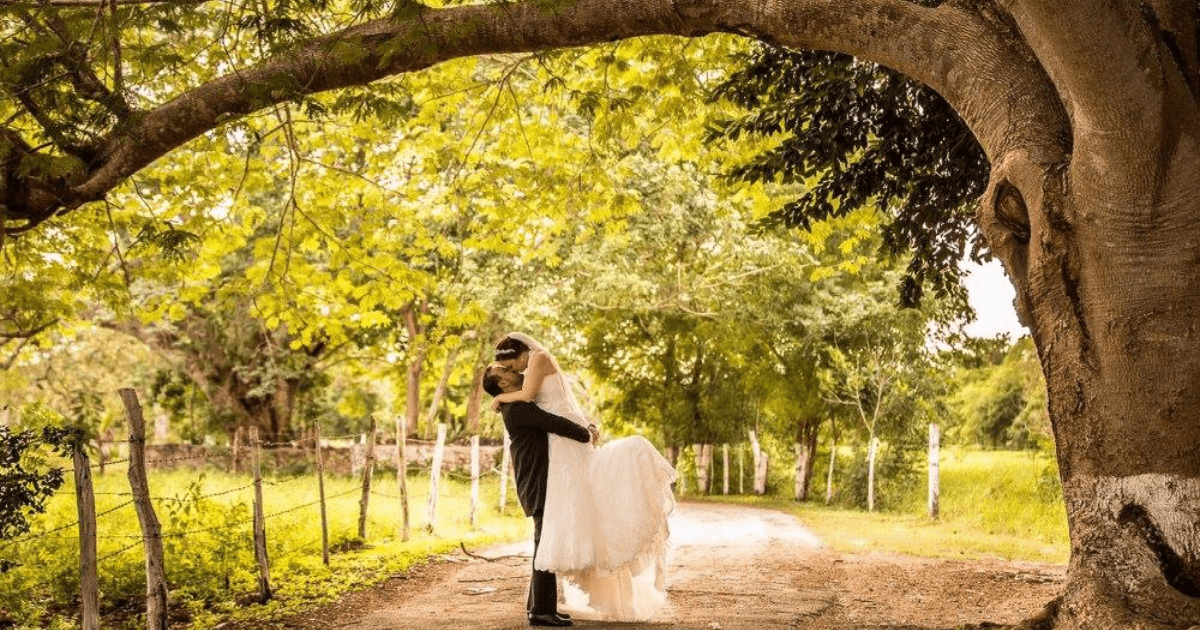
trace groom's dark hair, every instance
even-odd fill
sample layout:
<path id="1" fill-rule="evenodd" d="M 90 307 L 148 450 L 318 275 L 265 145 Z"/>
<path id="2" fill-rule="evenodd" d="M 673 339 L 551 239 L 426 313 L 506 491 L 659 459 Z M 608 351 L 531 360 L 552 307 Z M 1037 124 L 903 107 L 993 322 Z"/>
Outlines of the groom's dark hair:
<path id="1" fill-rule="evenodd" d="M 485 373 L 482 383 L 483 390 L 494 398 L 504 392 L 500 386 L 500 379 L 497 371 L 489 367 L 485 369 Z"/>
<path id="2" fill-rule="evenodd" d="M 504 392 L 500 384 L 500 374 L 504 368 L 493 365 L 486 368 L 485 369 L 482 385 L 483 390 L 494 398 Z"/>

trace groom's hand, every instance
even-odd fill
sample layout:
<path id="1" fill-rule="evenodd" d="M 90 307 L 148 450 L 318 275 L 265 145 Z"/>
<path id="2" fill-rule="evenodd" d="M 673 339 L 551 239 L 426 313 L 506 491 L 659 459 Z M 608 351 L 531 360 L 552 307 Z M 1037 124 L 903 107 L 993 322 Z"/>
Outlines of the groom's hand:
<path id="1" fill-rule="evenodd" d="M 595 424 L 589 424 L 587 428 L 591 436 L 591 443 L 595 446 L 599 446 L 600 436 L 598 429 Z"/>

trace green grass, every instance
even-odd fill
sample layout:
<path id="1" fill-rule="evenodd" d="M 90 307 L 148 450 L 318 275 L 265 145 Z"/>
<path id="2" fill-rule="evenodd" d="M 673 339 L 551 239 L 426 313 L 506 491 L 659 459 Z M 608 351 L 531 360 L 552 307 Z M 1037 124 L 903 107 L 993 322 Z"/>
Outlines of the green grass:
<path id="1" fill-rule="evenodd" d="M 410 540 L 399 540 L 400 511 L 395 471 L 376 473 L 373 488 L 392 497 L 371 494 L 365 545 L 356 541 L 361 480 L 342 476 L 326 476 L 331 564 L 327 567 L 322 563 L 320 515 L 317 490 L 316 475 L 272 478 L 263 491 L 274 598 L 266 604 L 251 603 L 257 590 L 257 568 L 252 547 L 251 498 L 250 477 L 217 471 L 151 471 L 150 488 L 164 533 L 164 551 L 171 601 L 186 611 L 187 626 L 203 630 L 230 619 L 270 619 L 333 600 L 348 591 L 365 588 L 465 543 L 469 547 L 522 539 L 530 532 L 510 485 L 505 515 L 499 514 L 497 477 L 482 478 L 476 528 L 469 525 L 469 480 L 442 477 L 434 533 L 428 533 L 428 476 L 409 474 Z M 70 628 L 78 626 L 79 550 L 77 527 L 73 526 L 2 550 L 22 566 L 0 577 L 0 620 L 8 619 L 17 628 Z M 122 466 L 94 478 L 98 514 L 117 508 L 97 521 L 101 604 L 105 627 L 138 627 L 131 615 L 144 610 L 144 562 L 136 513 L 128 501 L 129 486 Z M 77 519 L 70 483 L 53 499 L 46 513 L 36 519 L 31 535 L 68 525 Z"/>
<path id="2" fill-rule="evenodd" d="M 944 449 L 940 466 L 940 517 L 935 521 L 926 516 L 926 484 L 913 488 L 901 509 L 890 512 L 871 512 L 823 504 L 823 483 L 814 479 L 814 501 L 799 503 L 780 497 L 707 497 L 703 500 L 731 501 L 773 508 L 792 513 L 836 551 L 847 553 L 887 551 L 919 556 L 970 559 L 989 557 L 1057 563 L 1066 563 L 1069 550 L 1065 513 L 1051 461 L 1047 457 L 1020 452 Z"/>

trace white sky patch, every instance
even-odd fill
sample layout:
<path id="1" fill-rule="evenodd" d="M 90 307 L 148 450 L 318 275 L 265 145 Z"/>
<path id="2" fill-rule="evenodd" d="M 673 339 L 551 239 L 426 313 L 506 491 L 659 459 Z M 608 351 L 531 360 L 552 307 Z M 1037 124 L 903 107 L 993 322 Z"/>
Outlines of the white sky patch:
<path id="1" fill-rule="evenodd" d="M 965 283 L 969 296 L 969 301 L 976 313 L 976 320 L 965 327 L 965 332 L 974 337 L 992 337 L 1007 332 L 1011 340 L 1015 340 L 1030 333 L 1027 329 L 1019 323 L 1013 302 L 1016 292 L 998 260 L 994 260 L 982 266 L 969 261 L 964 261 L 961 266 L 968 273 Z"/>

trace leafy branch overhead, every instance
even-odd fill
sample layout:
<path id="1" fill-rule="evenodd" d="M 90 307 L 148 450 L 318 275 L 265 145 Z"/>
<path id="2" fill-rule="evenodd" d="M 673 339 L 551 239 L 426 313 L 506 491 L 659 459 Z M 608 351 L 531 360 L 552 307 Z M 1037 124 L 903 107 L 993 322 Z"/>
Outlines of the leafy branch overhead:
<path id="1" fill-rule="evenodd" d="M 883 229 L 884 249 L 890 255 L 913 255 L 900 287 L 901 303 L 912 307 L 920 302 L 924 286 L 931 286 L 937 296 L 961 295 L 958 263 L 968 252 L 975 261 L 987 255 L 974 220 L 975 206 L 987 183 L 989 165 L 982 148 L 958 115 L 936 92 L 890 70 L 837 53 L 789 50 L 762 44 L 739 58 L 741 68 L 716 87 L 713 97 L 727 99 L 747 110 L 744 115 L 716 122 L 708 131 L 710 140 L 751 136 L 777 140 L 772 146 L 732 169 L 729 178 L 751 182 L 780 182 L 801 187 L 800 195 L 771 213 L 765 223 L 808 229 L 817 221 L 841 216 L 874 202 L 890 219 Z"/>
<path id="2" fill-rule="evenodd" d="M 796 46 L 818 36 L 861 56 L 877 52 L 884 38 L 867 38 L 853 7 L 824 7 L 828 20 L 792 20 L 787 16 L 810 5 L 808 0 L 763 7 L 749 0 L 656 0 L 614 8 L 611 0 L 498 3 L 437 8 L 410 2 L 388 5 L 362 0 L 340 3 L 288 0 L 283 2 L 242 4 L 175 2 L 129 5 L 108 2 L 104 11 L 85 5 L 10 2 L 0 49 L 0 90 L 6 97 L 0 108 L 0 202 L 4 208 L 2 231 L 12 234 L 28 231 L 59 215 L 101 199 L 142 169 L 188 142 L 258 111 L 297 102 L 312 115 L 327 107 L 311 98 L 320 92 L 373 85 L 388 77 L 415 72 L 459 57 L 563 48 L 657 34 L 694 37 L 723 31 Z M 897 69 L 933 85 L 953 104 L 997 92 L 998 86 L 985 82 L 960 85 L 954 77 L 937 76 L 921 61 L 941 52 L 975 57 L 986 52 L 988 64 L 1006 64 L 1022 51 L 1004 47 L 1004 30 L 993 31 L 986 20 L 958 9 L 933 11 L 898 1 L 885 3 L 911 16 L 914 41 L 927 42 Z M 997 145 L 1006 129 L 984 126 L 981 143 Z M 1009 106 L 1019 108 L 1041 94 L 1021 92 L 1008 94 Z M 933 49 L 934 35 L 957 42 L 956 47 Z M 1033 126 L 1054 124 L 1037 118 Z"/>

